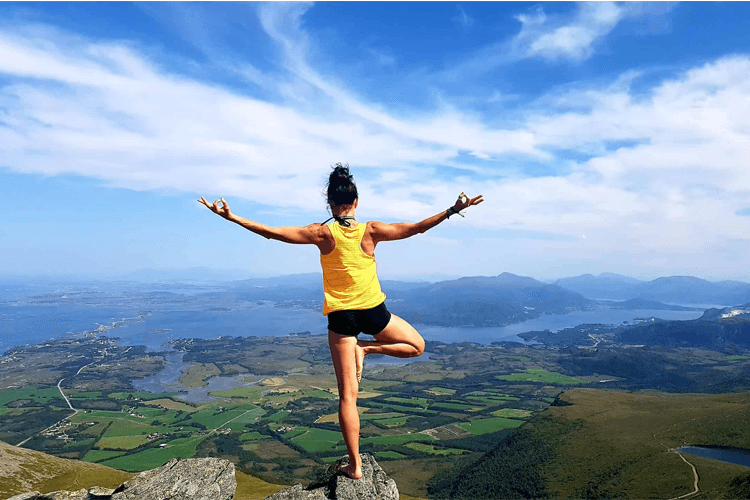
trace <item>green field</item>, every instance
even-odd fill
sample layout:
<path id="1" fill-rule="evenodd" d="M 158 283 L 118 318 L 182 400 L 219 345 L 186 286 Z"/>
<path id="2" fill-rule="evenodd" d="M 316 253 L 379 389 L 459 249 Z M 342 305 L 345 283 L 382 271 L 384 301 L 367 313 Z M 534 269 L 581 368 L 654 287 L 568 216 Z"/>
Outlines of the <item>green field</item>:
<path id="1" fill-rule="evenodd" d="M 99 391 L 75 392 L 68 394 L 66 389 L 66 394 L 70 400 L 77 399 L 96 399 L 101 397 L 102 393 Z"/>
<path id="2" fill-rule="evenodd" d="M 466 396 L 465 399 L 472 402 L 476 403 L 480 403 L 484 406 L 496 406 L 504 404 L 508 401 L 504 398 L 488 397 L 476 396 Z"/>
<path id="3" fill-rule="evenodd" d="M 141 391 L 139 392 L 134 392 L 130 393 L 124 392 L 114 393 L 110 393 L 107 397 L 114 399 L 125 400 L 131 397 L 139 399 L 145 401 L 157 399 L 172 398 L 182 395 L 178 392 L 172 393 L 154 393 Z"/>
<path id="4" fill-rule="evenodd" d="M 392 451 L 386 451 L 384 452 L 375 452 L 375 455 L 377 459 L 399 460 L 400 459 L 406 458 L 405 455 Z"/>
<path id="5" fill-rule="evenodd" d="M 413 433 L 408 434 L 386 435 L 361 438 L 360 443 L 361 445 L 370 444 L 401 445 L 416 441 L 435 441 L 435 438 L 427 434 Z"/>
<path id="6" fill-rule="evenodd" d="M 457 449 L 453 448 L 437 449 L 432 445 L 425 444 L 421 443 L 409 443 L 405 445 L 405 446 L 411 449 L 425 453 L 433 455 L 455 455 L 467 453 L 466 450 Z"/>
<path id="7" fill-rule="evenodd" d="M 103 437 L 115 437 L 130 436 L 147 435 L 156 432 L 169 432 L 170 428 L 162 426 L 151 426 L 143 420 L 139 421 L 133 418 L 122 417 L 121 414 L 115 414 L 118 416 L 110 417 L 104 417 L 112 422 Z"/>
<path id="8" fill-rule="evenodd" d="M 63 448 L 66 449 L 84 447 L 93 447 L 95 443 L 96 439 L 84 439 L 86 440 L 79 441 L 75 441 L 65 444 Z"/>
<path id="9" fill-rule="evenodd" d="M 498 431 L 505 429 L 518 427 L 524 423 L 522 420 L 513 420 L 501 417 L 495 417 L 491 418 L 476 419 L 469 422 L 457 424 L 458 426 L 471 433 L 477 435 L 485 434 Z"/>
<path id="10" fill-rule="evenodd" d="M 133 449 L 149 441 L 146 435 L 139 435 L 137 436 L 126 436 L 104 437 L 98 441 L 97 446 L 102 449 L 111 449 L 128 450 Z"/>
<path id="11" fill-rule="evenodd" d="M 360 415 L 360 420 L 375 420 L 395 418 L 406 416 L 402 413 L 395 412 L 379 413 L 374 413 L 366 412 Z"/>
<path id="12" fill-rule="evenodd" d="M 532 413 L 531 411 L 518 409 L 508 408 L 503 409 L 492 412 L 492 415 L 499 417 L 512 418 L 524 419 L 529 417 Z"/>
<path id="13" fill-rule="evenodd" d="M 432 387 L 427 390 L 439 395 L 451 395 L 455 394 L 456 390 L 455 389 L 451 389 L 439 387 Z"/>
<path id="14" fill-rule="evenodd" d="M 45 404 L 51 399 L 56 398 L 63 398 L 56 387 L 52 387 L 40 389 L 37 386 L 24 388 L 4 390 L 0 391 L 0 405 L 4 405 L 10 402 L 21 400 L 31 400 L 36 403 Z"/>
<path id="15" fill-rule="evenodd" d="M 342 440 L 342 436 L 340 432 L 333 431 L 325 429 L 309 428 L 306 432 L 291 439 L 291 441 L 300 446 L 310 453 L 313 453 L 335 449 L 337 443 Z"/>
<path id="16" fill-rule="evenodd" d="M 286 418 L 290 413 L 289 411 L 281 411 L 277 413 L 276 413 L 265 418 L 266 421 L 279 422 Z"/>
<path id="17" fill-rule="evenodd" d="M 468 394 L 477 394 L 477 392 L 484 394 L 488 394 L 495 398 L 499 398 L 510 401 L 516 401 L 520 400 L 520 398 L 507 394 L 505 390 L 498 389 L 492 388 L 488 388 L 483 391 L 479 391 Z"/>
<path id="18" fill-rule="evenodd" d="M 301 397 L 310 398 L 333 399 L 337 399 L 338 396 L 327 391 L 315 389 L 305 389 L 294 394 L 296 398 Z"/>
<path id="19" fill-rule="evenodd" d="M 207 384 L 207 380 L 222 373 L 214 363 L 191 363 L 188 368 L 182 370 L 184 374 L 179 379 L 180 384 L 184 387 L 205 387 Z"/>
<path id="20" fill-rule="evenodd" d="M 100 450 L 92 449 L 84 456 L 83 460 L 89 462 L 97 462 L 108 459 L 123 455 L 126 452 L 120 451 Z"/>
<path id="21" fill-rule="evenodd" d="M 439 409 L 451 410 L 466 411 L 473 410 L 478 408 L 476 404 L 472 405 L 473 404 L 455 403 L 436 403 L 430 408 Z"/>
<path id="22" fill-rule="evenodd" d="M 266 439 L 270 437 L 270 436 L 263 435 L 258 432 L 252 431 L 254 432 L 247 432 L 240 435 L 239 438 L 240 441 L 250 441 Z"/>
<path id="23" fill-rule="evenodd" d="M 580 380 L 573 377 L 570 377 L 557 372 L 552 372 L 539 368 L 528 368 L 523 372 L 506 375 L 498 375 L 497 378 L 501 380 L 516 382 L 535 382 L 558 385 L 571 385 L 588 384 L 589 381 Z"/>
<path id="24" fill-rule="evenodd" d="M 476 391 L 463 395 L 466 400 L 483 402 L 489 405 L 494 405 L 501 404 L 508 401 L 519 401 L 520 398 L 497 392 L 490 389 L 485 391 Z"/>
<path id="25" fill-rule="evenodd" d="M 283 433 L 283 435 L 286 439 L 290 439 L 290 440 L 295 437 L 305 433 L 308 429 L 305 427 L 298 427 L 294 429 Z"/>
<path id="26" fill-rule="evenodd" d="M 265 414 L 265 410 L 261 408 L 247 409 L 240 413 L 236 419 L 222 426 L 240 432 L 244 431 L 246 423 L 247 424 L 256 422 L 256 419 L 262 418 Z"/>
<path id="27" fill-rule="evenodd" d="M 225 426 L 234 430 L 240 431 L 244 429 L 245 424 L 254 422 L 256 417 L 260 417 L 265 414 L 265 410 L 251 404 L 247 404 L 220 411 L 215 407 L 211 407 L 201 411 L 191 414 L 190 418 L 187 422 L 188 425 L 193 422 L 206 426 L 209 430 Z"/>
<path id="28" fill-rule="evenodd" d="M 399 405 L 374 402 L 367 402 L 367 406 L 387 409 L 397 411 L 403 413 L 409 414 L 430 415 L 434 415 L 439 412 L 431 410 L 415 407 L 408 407 Z"/>
<path id="29" fill-rule="evenodd" d="M 389 427 L 405 426 L 408 417 L 404 416 L 403 417 L 391 418 L 389 419 L 373 420 L 378 424 Z"/>
<path id="30" fill-rule="evenodd" d="M 425 408 L 429 405 L 429 400 L 425 398 L 421 398 L 413 397 L 409 398 L 395 397 L 389 397 L 385 399 L 388 401 L 398 403 L 415 404 L 421 407 Z"/>
<path id="31" fill-rule="evenodd" d="M 168 442 L 166 448 L 152 448 L 141 452 L 112 459 L 101 462 L 104 465 L 117 469 L 135 472 L 142 471 L 158 467 L 170 460 L 174 458 L 190 458 L 194 456 L 196 448 L 206 436 L 183 438 Z"/>
<path id="32" fill-rule="evenodd" d="M 212 391 L 210 395 L 223 398 L 233 398 L 248 399 L 254 401 L 261 399 L 261 394 L 267 389 L 263 387 L 254 385 L 253 386 L 241 387 L 229 390 L 219 391 Z"/>

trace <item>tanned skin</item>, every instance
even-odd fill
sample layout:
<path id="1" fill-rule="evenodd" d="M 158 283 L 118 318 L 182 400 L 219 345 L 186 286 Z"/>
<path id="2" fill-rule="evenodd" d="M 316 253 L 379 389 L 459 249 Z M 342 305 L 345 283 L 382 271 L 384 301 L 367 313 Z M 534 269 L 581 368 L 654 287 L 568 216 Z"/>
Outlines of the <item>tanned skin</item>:
<path id="1" fill-rule="evenodd" d="M 336 376 L 339 394 L 339 421 L 349 458 L 349 464 L 342 468 L 341 472 L 354 479 L 362 478 L 361 458 L 359 454 L 359 442 L 360 420 L 356 405 L 365 357 L 370 354 L 382 354 L 403 358 L 409 358 L 421 355 L 425 347 L 424 338 L 407 322 L 392 313 L 390 321 L 383 331 L 377 334 L 377 341 L 360 340 L 355 336 L 343 336 L 329 330 L 328 339 Z M 233 214 L 223 197 L 209 204 L 202 196 L 198 201 L 218 215 L 268 239 L 273 239 L 292 244 L 312 244 L 317 246 L 323 255 L 331 253 L 335 247 L 335 241 L 328 226 L 317 223 L 302 227 L 293 226 L 271 227 Z M 378 243 L 405 239 L 425 232 L 449 217 L 449 211 L 445 211 L 416 223 L 386 223 L 374 221 L 368 222 L 361 244 L 362 251 L 372 256 Z M 455 213 L 483 202 L 482 194 L 471 199 L 462 191 L 452 209 Z M 340 217 L 347 216 L 354 217 L 359 202 L 356 198 L 351 205 L 330 205 L 332 214 Z M 352 220 L 352 228 L 361 223 Z"/>

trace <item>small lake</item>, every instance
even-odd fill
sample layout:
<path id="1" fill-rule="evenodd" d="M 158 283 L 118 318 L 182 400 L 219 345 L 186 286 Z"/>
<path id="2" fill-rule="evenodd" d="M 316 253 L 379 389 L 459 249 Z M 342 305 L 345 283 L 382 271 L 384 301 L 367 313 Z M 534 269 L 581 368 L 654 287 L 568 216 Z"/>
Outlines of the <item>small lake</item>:
<path id="1" fill-rule="evenodd" d="M 183 361 L 184 352 L 177 352 L 166 355 L 166 362 L 164 368 L 153 376 L 133 380 L 132 384 L 136 390 L 155 393 L 170 392 L 185 392 L 176 398 L 188 402 L 198 403 L 210 401 L 216 399 L 208 394 L 213 391 L 230 390 L 240 386 L 252 385 L 262 378 L 247 374 L 232 376 L 215 376 L 208 379 L 206 387 L 196 388 L 184 388 L 179 385 L 179 378 L 184 374 L 181 370 L 188 367 Z"/>
<path id="2" fill-rule="evenodd" d="M 750 450 L 738 448 L 729 448 L 700 446 L 683 446 L 676 449 L 680 452 L 683 453 L 711 459 L 743 466 L 750 467 Z"/>
<path id="3" fill-rule="evenodd" d="M 187 402 L 198 403 L 210 401 L 216 399 L 208 393 L 215 391 L 229 390 L 242 386 L 254 385 L 265 377 L 248 374 L 243 374 L 232 376 L 215 376 L 208 379 L 206 387 L 194 388 L 185 388 L 180 386 L 179 379 L 183 374 L 183 369 L 187 369 L 188 365 L 183 362 L 184 352 L 173 352 L 165 356 L 166 360 L 164 368 L 153 376 L 133 380 L 132 384 L 136 390 L 155 393 L 172 392 L 185 392 L 176 398 Z M 403 365 L 414 362 L 424 362 L 429 360 L 433 353 L 426 352 L 418 358 L 397 358 L 381 355 L 372 355 L 367 358 L 365 368 L 380 365 Z"/>

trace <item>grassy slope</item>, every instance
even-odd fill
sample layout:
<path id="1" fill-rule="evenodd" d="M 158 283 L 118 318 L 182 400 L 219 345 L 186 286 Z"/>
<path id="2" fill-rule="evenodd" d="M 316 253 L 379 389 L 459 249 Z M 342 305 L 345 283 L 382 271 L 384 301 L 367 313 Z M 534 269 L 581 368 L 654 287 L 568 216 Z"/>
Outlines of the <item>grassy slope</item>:
<path id="1" fill-rule="evenodd" d="M 6 498 L 22 492 L 35 490 L 44 493 L 60 490 L 77 490 L 97 485 L 105 487 L 114 488 L 134 475 L 133 474 L 112 469 L 101 465 L 59 458 L 39 452 L 13 446 L 0 442 L 0 477 L 4 477 L 0 484 L 0 498 Z"/>
<path id="2" fill-rule="evenodd" d="M 573 406 L 550 407 L 548 412 L 552 419 L 543 419 L 536 424 L 537 431 L 551 441 L 558 457 L 545 467 L 547 492 L 562 498 L 580 497 L 597 498 L 611 497 L 624 498 L 673 498 L 693 491 L 693 472 L 673 449 L 688 444 L 733 446 L 750 448 L 750 429 L 747 425 L 750 415 L 750 393 L 709 395 L 695 394 L 627 393 L 575 388 L 564 393 L 562 398 Z M 696 466 L 700 479 L 701 494 L 691 498 L 721 498 L 726 492 L 727 483 L 734 477 L 747 472 L 747 468 L 686 455 L 687 459 Z"/>

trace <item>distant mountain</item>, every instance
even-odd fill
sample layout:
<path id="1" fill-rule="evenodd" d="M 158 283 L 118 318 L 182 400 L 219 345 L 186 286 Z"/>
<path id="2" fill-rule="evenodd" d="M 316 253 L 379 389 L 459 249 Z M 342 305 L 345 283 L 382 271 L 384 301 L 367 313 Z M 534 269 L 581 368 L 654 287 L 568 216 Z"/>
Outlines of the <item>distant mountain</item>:
<path id="1" fill-rule="evenodd" d="M 639 286 L 645 282 L 632 278 L 612 273 L 603 273 L 597 276 L 590 274 L 586 274 L 574 277 L 559 279 L 554 284 L 576 292 L 588 298 L 596 299 L 625 300 L 639 296 Z"/>
<path id="2" fill-rule="evenodd" d="M 701 308 L 675 305 L 671 304 L 666 304 L 662 302 L 650 300 L 639 297 L 623 301 L 600 301 L 601 304 L 604 304 L 613 309 L 634 310 L 660 310 L 683 311 L 687 311 L 704 310 Z"/>
<path id="3" fill-rule="evenodd" d="M 616 337 L 619 342 L 634 344 L 659 345 L 677 347 L 703 347 L 717 349 L 722 349 L 728 347 L 739 347 L 746 348 L 750 347 L 750 302 L 742 306 L 709 309 L 699 319 L 684 321 L 656 321 L 649 323 L 645 323 L 618 330 Z"/>
<path id="4" fill-rule="evenodd" d="M 253 278 L 234 281 L 228 284 L 228 288 L 233 297 L 250 301 L 270 301 L 285 305 L 293 305 L 311 308 L 322 308 L 323 298 L 323 282 L 321 273 L 307 273 L 267 278 Z"/>
<path id="5" fill-rule="evenodd" d="M 408 289 L 394 289 L 389 296 L 388 306 L 391 311 L 414 323 L 441 326 L 501 326 L 519 322 L 545 314 L 564 313 L 576 310 L 596 308 L 596 303 L 578 294 L 557 286 L 543 283 L 532 278 L 504 273 L 494 277 L 466 277 L 455 280 L 444 281 Z"/>
<path id="6" fill-rule="evenodd" d="M 713 304 L 736 304 L 750 301 L 750 284 L 734 281 L 711 282 L 698 278 L 687 276 L 660 277 L 642 285 L 639 296 L 647 299 L 680 303 Z"/>
<path id="7" fill-rule="evenodd" d="M 735 281 L 727 281 L 713 282 L 690 276 L 681 276 L 663 277 L 647 282 L 637 280 L 624 276 L 608 273 L 603 273 L 598 276 L 589 274 L 557 280 L 555 284 L 572 291 L 579 293 L 585 297 L 593 299 L 627 300 L 636 298 L 647 300 L 671 303 L 692 304 L 731 304 L 744 303 L 750 301 L 750 283 Z"/>
<path id="8" fill-rule="evenodd" d="M 543 283 L 532 278 L 504 273 L 494 277 L 467 277 L 433 283 L 384 280 L 381 285 L 388 298 L 387 307 L 394 313 L 414 323 L 442 326 L 501 326 L 519 322 L 545 314 L 569 312 L 573 310 L 592 309 L 596 307 L 596 303 L 561 287 Z M 233 297 L 251 301 L 272 301 L 281 304 L 317 309 L 322 308 L 323 296 L 322 276 L 318 272 L 274 278 L 256 278 L 232 282 L 230 287 Z"/>

